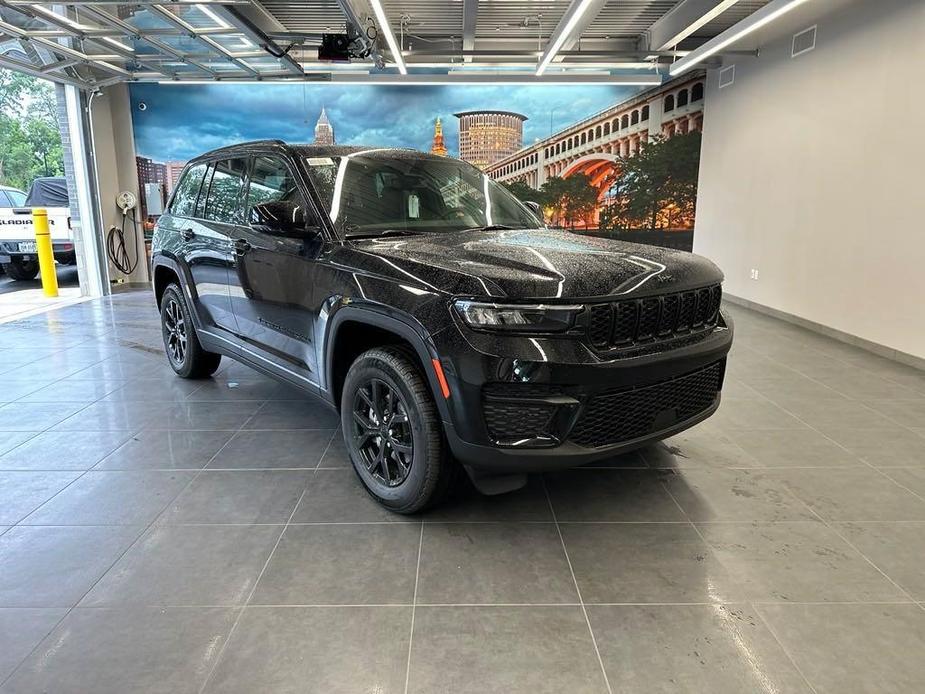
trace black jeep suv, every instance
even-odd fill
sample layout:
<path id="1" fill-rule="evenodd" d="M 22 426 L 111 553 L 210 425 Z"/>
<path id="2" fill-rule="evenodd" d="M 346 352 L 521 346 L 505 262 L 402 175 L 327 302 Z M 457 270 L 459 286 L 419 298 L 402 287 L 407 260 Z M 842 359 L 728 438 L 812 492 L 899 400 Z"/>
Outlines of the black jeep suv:
<path id="1" fill-rule="evenodd" d="M 405 150 L 334 146 L 298 146 L 267 140 L 216 150 L 189 162 L 156 229 L 153 244 L 153 278 L 169 363 L 181 377 L 211 376 L 223 354 L 323 397 L 340 412 L 345 443 L 359 479 L 376 499 L 394 511 L 410 514 L 438 500 L 463 465 L 479 489 L 491 494 L 521 486 L 528 472 L 580 465 L 677 433 L 708 417 L 717 409 L 733 328 L 720 311 L 722 274 L 712 263 L 694 254 L 548 230 L 533 211 L 476 168 L 458 160 Z"/>

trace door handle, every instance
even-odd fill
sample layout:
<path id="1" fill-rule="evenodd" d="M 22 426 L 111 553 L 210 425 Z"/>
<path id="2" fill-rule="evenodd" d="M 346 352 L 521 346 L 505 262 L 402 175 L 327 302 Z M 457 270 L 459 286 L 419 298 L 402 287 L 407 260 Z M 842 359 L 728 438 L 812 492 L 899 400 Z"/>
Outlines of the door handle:
<path id="1" fill-rule="evenodd" d="M 252 247 L 248 241 L 244 239 L 239 239 L 234 242 L 234 251 L 236 256 L 242 256 L 246 254 Z"/>
<path id="2" fill-rule="evenodd" d="M 183 239 L 187 241 L 192 240 L 196 235 L 192 228 L 185 228 L 180 231 L 180 234 Z"/>

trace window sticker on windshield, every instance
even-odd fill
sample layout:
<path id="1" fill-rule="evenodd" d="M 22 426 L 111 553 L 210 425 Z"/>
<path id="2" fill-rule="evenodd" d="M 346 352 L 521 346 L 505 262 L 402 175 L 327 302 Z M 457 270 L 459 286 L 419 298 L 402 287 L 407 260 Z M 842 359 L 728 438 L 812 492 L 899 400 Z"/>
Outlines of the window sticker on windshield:
<path id="1" fill-rule="evenodd" d="M 326 157 L 308 157 L 307 162 L 309 166 L 333 166 L 334 162 L 332 158 Z"/>

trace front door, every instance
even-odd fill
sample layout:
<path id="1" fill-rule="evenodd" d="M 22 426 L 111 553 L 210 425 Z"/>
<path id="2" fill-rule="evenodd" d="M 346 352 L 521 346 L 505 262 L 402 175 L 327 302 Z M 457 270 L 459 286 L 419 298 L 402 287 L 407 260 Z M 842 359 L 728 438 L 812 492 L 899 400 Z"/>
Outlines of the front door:
<path id="1" fill-rule="evenodd" d="M 230 293 L 234 312 L 241 337 L 308 373 L 310 379 L 317 382 L 313 332 L 317 310 L 313 307 L 315 263 L 322 246 L 320 237 L 308 239 L 280 236 L 249 226 L 243 226 L 234 240 L 235 255 L 231 275 Z M 289 201 L 308 209 L 291 170 L 284 160 L 275 155 L 253 157 L 245 210 L 249 215 L 254 205 L 274 201 Z"/>

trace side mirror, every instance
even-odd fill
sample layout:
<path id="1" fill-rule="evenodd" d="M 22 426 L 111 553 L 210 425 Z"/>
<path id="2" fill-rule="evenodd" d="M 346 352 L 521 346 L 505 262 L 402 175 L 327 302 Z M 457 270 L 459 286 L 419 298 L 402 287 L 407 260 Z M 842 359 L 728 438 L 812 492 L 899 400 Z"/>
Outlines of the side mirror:
<path id="1" fill-rule="evenodd" d="M 320 233 L 320 227 L 307 225 L 304 206 L 291 201 L 269 201 L 252 206 L 250 214 L 250 226 L 267 234 L 296 238 L 310 238 Z"/>
<path id="2" fill-rule="evenodd" d="M 529 209 L 541 220 L 543 220 L 543 213 L 542 208 L 540 204 L 534 201 L 524 201 L 523 204 Z"/>

